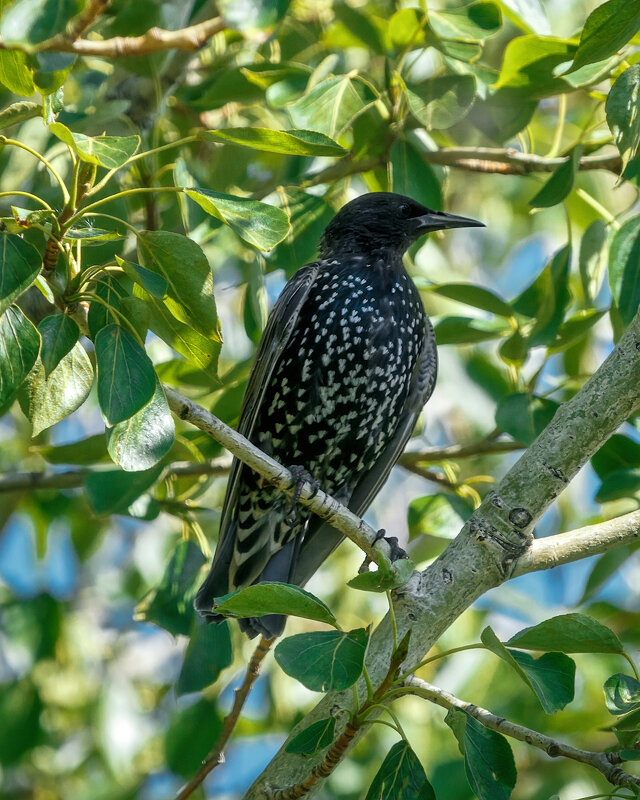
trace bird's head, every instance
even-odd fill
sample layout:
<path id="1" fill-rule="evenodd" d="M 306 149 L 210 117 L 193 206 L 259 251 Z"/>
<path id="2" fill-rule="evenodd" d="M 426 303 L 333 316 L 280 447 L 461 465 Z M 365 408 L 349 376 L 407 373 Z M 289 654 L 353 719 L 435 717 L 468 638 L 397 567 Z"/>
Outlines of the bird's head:
<path id="1" fill-rule="evenodd" d="M 475 220 L 429 209 L 409 197 L 393 193 L 377 192 L 362 195 L 344 205 L 324 231 L 319 250 L 323 256 L 342 251 L 365 253 L 384 251 L 397 254 L 401 256 L 414 241 L 424 234 L 438 230 L 461 227 L 484 227 L 484 224 Z"/>

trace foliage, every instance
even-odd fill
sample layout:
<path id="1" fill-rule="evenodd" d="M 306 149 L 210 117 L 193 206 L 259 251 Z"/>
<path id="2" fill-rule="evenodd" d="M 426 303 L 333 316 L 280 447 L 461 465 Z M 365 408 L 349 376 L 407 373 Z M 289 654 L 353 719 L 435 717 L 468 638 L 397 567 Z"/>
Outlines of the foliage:
<path id="1" fill-rule="evenodd" d="M 0 798 L 167 798 L 198 768 L 222 729 L 230 689 L 249 652 L 233 622 L 208 627 L 196 619 L 191 604 L 214 540 L 228 466 L 217 443 L 171 415 L 163 385 L 170 385 L 234 425 L 268 307 L 296 268 L 313 258 L 320 233 L 339 206 L 357 192 L 391 190 L 486 221 L 487 232 L 448 233 L 413 246 L 406 263 L 435 325 L 443 367 L 425 431 L 417 430 L 407 473 L 396 469 L 371 514 L 393 534 L 408 532 L 411 560 L 419 565 L 439 555 L 519 449 L 530 445 L 619 339 L 640 303 L 639 126 L 638 110 L 640 13 L 636 2 L 566 3 L 550 17 L 542 0 L 440 0 L 427 4 L 325 0 L 219 2 L 220 23 L 198 37 L 200 47 L 144 36 L 152 28 L 204 31 L 212 13 L 208 2 L 12 2 L 2 4 L 0 64 L 0 431 L 0 607 L 2 654 L 0 662 Z M 279 583 L 220 597 L 218 610 L 230 617 L 286 612 L 294 616 L 228 753 L 230 769 L 217 771 L 205 794 L 240 797 L 314 700 L 306 690 L 356 692 L 351 720 L 368 734 L 351 755 L 351 778 L 329 777 L 327 796 L 339 798 L 505 798 L 592 795 L 612 789 L 601 775 L 569 760 L 544 763 L 461 710 L 443 716 L 415 698 L 402 699 L 391 718 L 375 719 L 370 707 L 395 691 L 404 698 L 401 642 L 379 695 L 366 692 L 365 660 L 371 627 L 385 611 L 384 594 L 408 580 L 407 569 L 356 574 L 360 556 L 345 546 L 305 591 Z M 595 751 L 616 750 L 624 761 L 637 758 L 640 735 L 640 693 L 634 648 L 638 647 L 637 545 L 632 544 L 548 574 L 525 577 L 488 595 L 449 630 L 419 674 L 516 721 Z M 539 524 L 540 535 L 610 519 L 636 507 L 640 485 L 640 440 L 635 416 L 592 458 L 591 467 Z M 293 758 L 329 753 L 345 721 L 332 715 L 305 725 L 285 746 Z M 110 51 L 114 37 L 142 37 L 129 50 Z M 469 452 L 449 455 L 445 447 L 460 444 Z"/>

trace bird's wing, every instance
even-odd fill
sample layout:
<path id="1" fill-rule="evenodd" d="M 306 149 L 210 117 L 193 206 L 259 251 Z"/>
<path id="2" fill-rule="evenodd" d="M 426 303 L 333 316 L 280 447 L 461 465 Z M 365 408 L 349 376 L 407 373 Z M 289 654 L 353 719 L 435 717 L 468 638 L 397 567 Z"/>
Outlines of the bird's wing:
<path id="1" fill-rule="evenodd" d="M 291 335 L 302 307 L 317 276 L 319 269 L 319 263 L 312 263 L 300 269 L 292 279 L 287 283 L 272 310 L 262 335 L 249 378 L 240 415 L 238 430 L 246 438 L 251 439 L 256 421 L 275 366 Z M 219 550 L 230 526 L 240 489 L 243 465 L 237 458 L 233 460 L 222 512 L 218 545 Z"/>
<path id="2" fill-rule="evenodd" d="M 392 468 L 402 453 L 415 425 L 423 407 L 432 394 L 437 373 L 437 353 L 433 329 L 427 320 L 427 329 L 422 350 L 415 367 L 407 397 L 400 416 L 400 422 L 392 438 L 386 446 L 373 468 L 363 475 L 354 488 L 347 507 L 358 516 L 362 515 L 387 479 Z M 298 585 L 304 585 L 344 537 L 336 529 L 313 516 L 298 556 L 291 582 Z"/>

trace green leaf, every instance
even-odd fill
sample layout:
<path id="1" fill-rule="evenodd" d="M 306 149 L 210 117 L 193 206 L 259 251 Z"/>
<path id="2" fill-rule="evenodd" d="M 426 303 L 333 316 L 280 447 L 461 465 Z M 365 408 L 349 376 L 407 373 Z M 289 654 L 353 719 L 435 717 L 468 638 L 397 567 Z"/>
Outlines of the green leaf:
<path id="1" fill-rule="evenodd" d="M 288 189 L 286 193 L 286 204 L 290 215 L 291 227 L 285 239 L 266 257 L 270 266 L 284 269 L 288 276 L 292 275 L 301 265 L 312 261 L 315 256 L 318 242 L 322 233 L 335 214 L 334 210 L 325 199 L 296 189 Z"/>
<path id="2" fill-rule="evenodd" d="M 40 336 L 36 328 L 17 306 L 10 306 L 0 317 L 0 412 L 4 414 L 17 395 L 18 391 L 36 363 L 40 347 Z"/>
<path id="3" fill-rule="evenodd" d="M 471 344 L 498 338 L 505 336 L 512 329 L 503 321 L 492 321 L 474 318 L 449 316 L 442 318 L 435 324 L 435 332 L 438 345 L 453 344 Z"/>
<path id="4" fill-rule="evenodd" d="M 121 312 L 121 299 L 126 296 L 126 292 L 115 278 L 109 275 L 95 285 L 94 293 L 105 302 L 91 301 L 89 306 L 88 319 L 89 334 L 94 341 L 99 331 L 106 326 L 119 323 L 119 319 L 111 309 Z"/>
<path id="5" fill-rule="evenodd" d="M 328 607 L 320 600 L 310 593 L 297 586 L 278 582 L 262 582 L 214 599 L 213 609 L 218 613 L 235 618 L 258 617 L 270 614 L 285 614 L 323 622 L 332 625 L 336 625 L 336 619 Z"/>
<path id="6" fill-rule="evenodd" d="M 21 51 L 4 49 L 0 51 L 0 83 L 10 90 L 13 94 L 25 96 L 31 96 L 35 93 L 36 89 L 33 78 L 33 72 L 27 65 L 26 55 Z M 33 113 L 29 116 L 35 116 Z"/>
<path id="7" fill-rule="evenodd" d="M 182 540 L 177 545 L 171 555 L 160 584 L 145 595 L 136 608 L 134 618 L 139 621 L 151 622 L 175 635 L 190 635 L 196 614 L 192 604 L 199 585 L 201 569 L 207 560 L 198 547 L 191 541 Z M 131 480 L 131 474 L 119 473 Z M 207 750 L 212 746 L 208 743 Z"/>
<path id="8" fill-rule="evenodd" d="M 640 28 L 640 7 L 637 3 L 626 0 L 610 0 L 595 9 L 587 19 L 581 33 L 580 42 L 571 67 L 571 73 L 584 65 L 601 61 L 613 55 L 622 47 L 629 42 Z"/>
<path id="9" fill-rule="evenodd" d="M 604 685 L 605 700 L 607 707 L 611 714 L 618 715 L 625 714 L 640 707 L 640 683 L 636 678 L 620 673 L 618 673 L 608 678 Z"/>
<path id="10" fill-rule="evenodd" d="M 0 112 L 0 130 L 22 122 L 40 115 L 42 111 L 42 106 L 36 103 L 28 101 L 19 101 L 10 105 Z M 4 50 L 2 53 L 13 52 Z M 0 82 L 5 82 L 0 79 Z"/>
<path id="11" fill-rule="evenodd" d="M 93 367 L 86 352 L 80 343 L 76 343 L 48 375 L 42 361 L 29 379 L 28 415 L 32 425 L 32 436 L 36 436 L 42 431 L 62 420 L 82 405 L 88 396 L 93 384 Z"/>
<path id="12" fill-rule="evenodd" d="M 498 403 L 495 418 L 497 427 L 508 433 L 517 441 L 529 446 L 553 419 L 559 404 L 553 401 L 524 393 L 519 393 L 506 396 Z"/>
<path id="13" fill-rule="evenodd" d="M 71 18 L 80 12 L 82 5 L 78 0 L 18 0 L 5 9 L 0 24 L 0 35 L 5 42 L 14 42 L 30 44 L 35 44 L 64 31 Z"/>
<path id="14" fill-rule="evenodd" d="M 512 307 L 495 293 L 483 287 L 467 283 L 446 283 L 427 287 L 427 290 L 436 294 L 485 311 L 505 317 L 512 317 L 514 313 Z"/>
<path id="15" fill-rule="evenodd" d="M 510 745 L 504 736 L 487 728 L 468 714 L 464 732 L 464 746 L 465 768 L 470 785 L 478 800 L 508 800 L 516 783 L 517 773 Z"/>
<path id="16" fill-rule="evenodd" d="M 82 241 L 83 246 L 99 245 L 107 241 L 114 241 L 123 239 L 125 235 L 116 231 L 98 228 L 87 225 L 76 225 L 66 231 L 64 239 L 71 242 Z"/>
<path id="17" fill-rule="evenodd" d="M 558 352 L 566 349 L 574 344 L 586 334 L 604 315 L 607 311 L 598 311 L 595 309 L 591 308 L 578 311 L 559 326 L 554 339 L 549 346 L 549 352 Z"/>
<path id="18" fill-rule="evenodd" d="M 280 642 L 275 650 L 275 658 L 281 668 L 289 675 L 299 681 L 310 690 L 324 692 L 344 690 L 355 683 L 361 675 L 369 636 L 367 629 L 361 628 L 347 632 L 335 631 L 320 631 L 295 635 Z"/>
<path id="19" fill-rule="evenodd" d="M 207 698 L 203 698 L 197 702 L 179 711 L 173 715 L 165 736 L 165 750 L 166 764 L 171 771 L 189 779 L 197 770 L 220 735 L 223 723 L 215 701 Z"/>
<path id="20" fill-rule="evenodd" d="M 134 295 L 143 299 L 147 307 L 149 317 L 148 322 L 150 329 L 160 338 L 195 365 L 213 375 L 217 373 L 217 367 L 221 346 L 218 333 L 217 339 L 204 336 L 187 324 L 176 319 L 163 302 L 151 296 L 140 287 L 134 286 Z"/>
<path id="21" fill-rule="evenodd" d="M 583 289 L 587 302 L 592 302 L 597 295 L 601 287 L 606 268 L 606 260 L 604 256 L 604 246 L 607 240 L 607 227 L 602 219 L 596 219 L 586 229 L 581 240 L 579 255 L 579 268 Z"/>
<path id="22" fill-rule="evenodd" d="M 637 153 L 640 138 L 640 117 L 638 113 L 638 99 L 640 91 L 640 64 L 634 64 L 622 73 L 616 80 L 611 88 L 605 104 L 607 123 L 614 137 L 622 158 L 623 168 Z"/>
<path id="23" fill-rule="evenodd" d="M 595 497 L 596 502 L 603 503 L 619 499 L 635 497 L 640 489 L 640 469 L 622 469 L 614 471 L 606 475 Z"/>
<path id="24" fill-rule="evenodd" d="M 140 137 L 136 135 L 125 137 L 104 136 L 90 137 L 84 134 L 72 132 L 68 127 L 58 121 L 49 125 L 50 131 L 73 150 L 82 161 L 111 169 L 116 169 L 124 165 L 136 152 L 140 144 Z"/>
<path id="25" fill-rule="evenodd" d="M 391 569 L 387 571 L 379 568 L 377 570 L 360 573 L 347 583 L 350 587 L 359 590 L 380 593 L 402 586 L 407 582 L 415 570 L 415 566 L 411 560 L 407 558 L 403 558 L 395 561 L 391 564 Z"/>
<path id="26" fill-rule="evenodd" d="M 193 328 L 202 335 L 220 341 L 219 324 L 213 290 L 213 279 L 211 267 L 204 253 L 198 244 L 185 236 L 167 231 L 144 231 L 138 237 L 138 250 L 140 261 L 147 270 L 161 276 L 167 284 L 167 296 L 163 303 L 175 318 Z"/>
<path id="27" fill-rule="evenodd" d="M 421 21 L 416 8 L 402 8 L 394 12 L 388 23 L 388 32 L 392 45 L 398 50 L 402 50 L 413 44 L 418 44 L 423 36 Z"/>
<path id="28" fill-rule="evenodd" d="M 277 207 L 246 198 L 224 194 L 203 189 L 186 189 L 185 193 L 209 214 L 228 225 L 244 240 L 262 250 L 271 250 L 287 235 L 289 228 L 289 220 L 285 211 Z"/>
<path id="29" fill-rule="evenodd" d="M 513 636 L 507 643 L 518 648 L 528 650 L 546 650 L 565 653 L 623 653 L 623 647 L 616 634 L 596 620 L 583 614 L 573 613 L 554 617 L 535 626 L 524 629 Z"/>
<path id="30" fill-rule="evenodd" d="M 4 313 L 7 308 L 33 283 L 38 275 L 42 265 L 42 258 L 35 247 L 18 236 L 10 234 L 1 234 L 2 252 L 0 256 L 0 314 Z"/>
<path id="31" fill-rule="evenodd" d="M 458 122 L 466 115 L 473 103 L 475 92 L 475 78 L 470 75 L 447 75 L 447 76 L 431 78 L 418 84 L 414 84 L 406 88 L 407 97 L 410 109 L 420 122 L 429 130 L 436 129 L 446 129 Z"/>
<path id="32" fill-rule="evenodd" d="M 412 142 L 398 138 L 392 146 L 390 152 L 390 158 L 392 169 L 393 191 L 413 198 L 428 208 L 435 209 L 442 209 L 442 193 L 440 183 L 433 169 L 423 158 L 419 150 Z"/>
<path id="33" fill-rule="evenodd" d="M 622 322 L 626 326 L 634 316 L 640 303 L 640 214 L 628 220 L 615 232 L 611 245 L 609 255 L 609 281 L 613 297 L 620 312 Z"/>
<path id="34" fill-rule="evenodd" d="M 149 402 L 156 389 L 156 378 L 152 363 L 144 350 L 128 331 L 117 325 L 110 325 L 100 330 L 95 338 L 96 361 L 98 373 L 98 397 L 101 409 L 109 425 L 113 425 L 131 417 Z"/>
<path id="35" fill-rule="evenodd" d="M 568 40 L 547 36 L 527 35 L 517 37 L 511 40 L 506 47 L 499 76 L 494 88 L 516 90 L 527 94 L 529 98 L 538 98 L 568 90 L 569 85 L 555 74 L 556 68 L 561 64 L 571 61 L 577 47 Z"/>
<path id="36" fill-rule="evenodd" d="M 220 0 L 218 7 L 225 21 L 229 27 L 242 31 L 268 30 L 284 17 L 291 0 L 249 0 L 241 5 L 234 0 Z"/>
<path id="37" fill-rule="evenodd" d="M 327 78 L 320 82 L 307 94 L 288 107 L 292 121 L 299 128 L 315 130 L 328 136 L 335 140 L 346 130 L 355 117 L 373 97 L 370 88 L 346 75 Z"/>
<path id="38" fill-rule="evenodd" d="M 118 265 L 122 268 L 129 278 L 142 287 L 151 295 L 158 299 L 163 299 L 167 293 L 168 285 L 168 280 L 163 274 L 159 273 L 133 262 L 125 260 L 116 255 L 115 258 Z"/>
<path id="39" fill-rule="evenodd" d="M 96 514 L 126 514 L 129 506 L 151 487 L 161 475 L 163 468 L 162 464 L 150 469 L 137 472 L 126 472 L 120 469 L 91 472 L 85 479 L 85 489 L 90 503 Z"/>
<path id="40" fill-rule="evenodd" d="M 591 464 L 598 477 L 603 479 L 613 472 L 633 467 L 640 467 L 640 444 L 621 434 L 613 434 L 607 441 L 591 458 Z"/>
<path id="41" fill-rule="evenodd" d="M 257 127 L 245 127 L 203 131 L 198 134 L 199 138 L 208 141 L 234 144 L 262 151 L 283 154 L 305 156 L 344 156 L 348 151 L 327 136 L 316 131 L 292 129 L 283 131 Z"/>
<path id="42" fill-rule="evenodd" d="M 38 447 L 33 449 L 49 463 L 56 464 L 90 465 L 108 460 L 108 454 L 105 436 L 101 433 L 64 445 Z"/>
<path id="43" fill-rule="evenodd" d="M 40 721 L 44 706 L 39 694 L 33 683 L 29 676 L 3 683 L 0 687 L 0 713 L 4 722 L 0 729 L 0 762 L 3 766 L 8 765 L 18 764 L 23 754 L 42 742 L 45 737 Z"/>
<path id="44" fill-rule="evenodd" d="M 38 327 L 42 340 L 41 358 L 45 373 L 46 379 L 60 361 L 73 347 L 79 339 L 80 331 L 76 322 L 70 317 L 64 314 L 56 314 L 47 317 L 40 322 Z"/>
<path id="45" fill-rule="evenodd" d="M 558 167 L 543 186 L 529 202 L 533 208 L 545 208 L 553 206 L 563 201 L 569 194 L 573 188 L 583 150 L 582 145 L 574 147 L 568 160 Z"/>
<path id="46" fill-rule="evenodd" d="M 139 471 L 148 469 L 156 465 L 169 451 L 174 441 L 175 428 L 172 416 L 161 383 L 157 381 L 155 392 L 149 402 L 134 415 L 110 428 L 106 431 L 108 451 L 112 459 L 126 471 Z"/>
<path id="47" fill-rule="evenodd" d="M 189 644 L 185 654 L 176 689 L 178 696 L 201 690 L 214 683 L 222 671 L 232 663 L 232 653 L 231 640 L 227 621 L 217 624 L 209 624 L 195 613 Z"/>
<path id="48" fill-rule="evenodd" d="M 529 351 L 529 342 L 522 334 L 520 329 L 516 329 L 512 334 L 500 344 L 498 351 L 499 356 L 506 364 L 520 367 L 524 364 L 528 357 Z"/>
<path id="49" fill-rule="evenodd" d="M 408 518 L 409 536 L 413 544 L 411 551 L 412 558 L 416 561 L 426 560 L 440 554 L 449 541 L 457 535 L 473 510 L 464 500 L 456 495 L 438 494 L 413 499 L 408 507 Z"/>
<path id="50" fill-rule="evenodd" d="M 391 748 L 383 761 L 368 790 L 365 800 L 435 800 L 435 793 L 425 774 L 423 767 L 407 741 L 402 739 Z"/>
<path id="51" fill-rule="evenodd" d="M 629 559 L 637 549 L 637 546 L 620 546 L 599 556 L 595 561 L 592 567 L 584 587 L 583 593 L 578 603 L 579 606 L 591 601 L 598 592 L 607 582 L 612 577 L 617 574 L 623 563 Z"/>
<path id="52" fill-rule="evenodd" d="M 327 748 L 332 744 L 335 734 L 335 725 L 336 721 L 334 717 L 331 717 L 319 720 L 305 728 L 295 736 L 286 744 L 285 751 L 307 757 L 315 754 Z"/>
<path id="53" fill-rule="evenodd" d="M 535 318 L 535 323 L 528 336 L 528 346 L 544 345 L 552 342 L 563 319 L 565 311 L 571 300 L 569 288 L 569 274 L 571 255 L 571 246 L 567 245 L 556 253 L 531 285 L 513 301 L 512 305 L 518 313 Z"/>
<path id="54" fill-rule="evenodd" d="M 546 35 L 551 33 L 550 25 L 543 5 L 541 0 L 497 0 L 506 16 L 517 26 L 528 33 L 534 33 Z"/>
<path id="55" fill-rule="evenodd" d="M 512 667 L 520 677 L 532 690 L 538 698 L 545 712 L 551 714 L 562 709 L 574 699 L 575 687 L 575 662 L 563 653 L 552 652 L 544 654 L 537 659 L 528 654 L 506 648 L 489 626 L 481 633 L 481 640 L 488 649 Z"/>
<path id="56" fill-rule="evenodd" d="M 500 9 L 496 3 L 485 0 L 478 0 L 460 8 L 451 8 L 444 10 L 429 10 L 429 23 L 437 34 L 444 38 L 481 41 L 495 34 L 500 30 L 502 23 L 502 17 Z"/>

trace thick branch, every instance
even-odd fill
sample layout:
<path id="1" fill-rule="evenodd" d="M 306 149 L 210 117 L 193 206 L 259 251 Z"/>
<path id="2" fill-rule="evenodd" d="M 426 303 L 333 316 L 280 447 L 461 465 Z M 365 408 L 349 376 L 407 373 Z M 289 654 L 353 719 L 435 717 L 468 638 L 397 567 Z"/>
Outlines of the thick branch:
<path id="1" fill-rule="evenodd" d="M 229 427 L 196 403 L 182 396 L 168 386 L 163 385 L 170 408 L 181 419 L 187 421 L 205 432 L 221 444 L 230 452 L 284 493 L 298 495 L 296 481 L 289 470 L 261 451 L 240 434 Z M 391 557 L 391 549 L 388 542 L 369 525 L 332 497 L 305 481 L 299 494 L 299 502 L 330 524 L 361 548 L 371 560 L 378 564 L 388 563 Z"/>
<path id="2" fill-rule="evenodd" d="M 420 575 L 414 575 L 407 584 L 395 592 L 395 613 L 399 637 L 412 630 L 410 653 L 402 669 L 409 670 L 420 662 L 446 629 L 482 594 L 510 577 L 514 562 L 526 552 L 532 541 L 532 529 L 535 522 L 549 507 L 591 456 L 640 404 L 638 377 L 640 369 L 640 312 L 601 367 L 574 397 L 559 408 L 551 422 L 469 519 L 458 536 L 440 557 Z M 245 796 L 247 800 L 258 800 L 271 788 L 302 781 L 314 764 L 287 753 L 283 747 Z M 382 680 L 388 666 L 392 640 L 390 619 L 386 617 L 372 635 L 367 654 L 367 668 L 374 687 Z M 340 707 L 349 708 L 350 694 L 329 694 L 296 726 L 291 735 Z"/>
<path id="3" fill-rule="evenodd" d="M 562 756 L 591 766 L 599 771 L 613 785 L 636 790 L 640 787 L 640 778 L 629 774 L 617 765 L 622 761 L 616 753 L 600 753 L 579 749 L 533 730 L 509 721 L 471 703 L 463 701 L 446 691 L 413 676 L 406 681 L 411 693 L 421 697 L 443 708 L 463 711 L 476 719 L 488 728 L 537 748 L 553 758 Z"/>
<path id="4" fill-rule="evenodd" d="M 275 642 L 275 638 L 269 639 L 262 637 L 249 662 L 243 682 L 240 687 L 234 690 L 234 703 L 229 713 L 223 721 L 223 727 L 217 742 L 212 750 L 204 760 L 196 773 L 180 791 L 175 800 L 187 800 L 202 783 L 206 776 L 220 764 L 224 762 L 224 750 L 238 722 L 242 709 L 251 690 L 259 674 L 262 662 Z"/>
<path id="5" fill-rule="evenodd" d="M 216 17 L 179 30 L 171 31 L 156 27 L 151 28 L 142 35 L 133 37 L 115 37 L 103 40 L 83 39 L 72 39 L 64 33 L 40 43 L 33 49 L 37 52 L 53 51 L 74 53 L 78 55 L 108 58 L 145 55 L 159 51 L 173 49 L 191 51 L 197 51 L 213 36 L 227 27 L 222 18 Z M 14 50 L 23 48 L 13 43 L 0 42 L 0 49 Z"/>
<path id="6" fill-rule="evenodd" d="M 525 175 L 534 172 L 551 172 L 569 160 L 570 157 L 548 158 L 534 154 L 523 153 L 514 149 L 475 147 L 453 147 L 422 153 L 425 161 L 472 171 L 503 174 Z M 620 155 L 616 153 L 611 155 L 601 155 L 585 156 L 580 159 L 578 169 L 583 171 L 603 169 L 619 174 L 622 164 Z"/>
<path id="7" fill-rule="evenodd" d="M 515 577 L 519 575 L 551 568 L 605 552 L 620 546 L 640 542 L 640 511 L 635 511 L 607 521 L 537 540 L 532 545 L 515 563 L 511 576 Z"/>

